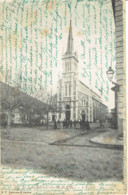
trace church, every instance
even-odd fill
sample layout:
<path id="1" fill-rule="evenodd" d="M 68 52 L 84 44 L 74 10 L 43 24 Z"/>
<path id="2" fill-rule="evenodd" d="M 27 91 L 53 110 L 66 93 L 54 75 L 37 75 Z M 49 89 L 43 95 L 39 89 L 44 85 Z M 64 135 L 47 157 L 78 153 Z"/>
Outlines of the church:
<path id="1" fill-rule="evenodd" d="M 71 120 L 74 121 L 78 121 L 82 120 L 83 121 L 94 122 L 98 120 L 105 120 L 108 112 L 107 106 L 105 106 L 102 102 L 101 97 L 83 83 L 79 80 L 78 79 L 78 57 L 76 52 L 74 52 L 73 39 L 72 26 L 72 22 L 70 18 L 70 25 L 67 44 L 67 49 L 63 56 L 62 57 L 62 75 L 61 80 L 60 78 L 58 82 L 57 93 L 57 111 L 58 109 L 57 116 L 57 120 L 61 121 L 65 120 L 67 121 Z"/>

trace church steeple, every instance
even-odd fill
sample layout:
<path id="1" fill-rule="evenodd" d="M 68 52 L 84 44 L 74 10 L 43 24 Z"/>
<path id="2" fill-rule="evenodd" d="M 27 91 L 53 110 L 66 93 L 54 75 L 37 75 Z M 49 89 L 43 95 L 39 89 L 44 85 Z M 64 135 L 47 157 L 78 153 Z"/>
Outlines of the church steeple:
<path id="1" fill-rule="evenodd" d="M 65 53 L 63 54 L 65 55 L 62 55 L 63 64 L 62 68 L 63 66 L 63 70 L 62 70 L 65 76 L 67 73 L 69 76 L 69 72 L 71 75 L 75 74 L 75 75 L 77 74 L 78 66 L 78 58 L 77 54 L 74 50 L 73 44 L 73 40 L 72 25 L 72 21 L 70 18 L 70 24 L 68 37 L 67 44 L 67 48 Z"/>
<path id="2" fill-rule="evenodd" d="M 74 48 L 73 47 L 73 41 L 72 28 L 72 22 L 70 18 L 70 25 L 69 32 L 67 45 L 67 49 L 66 53 L 69 54 L 71 54 L 72 53 Z"/>

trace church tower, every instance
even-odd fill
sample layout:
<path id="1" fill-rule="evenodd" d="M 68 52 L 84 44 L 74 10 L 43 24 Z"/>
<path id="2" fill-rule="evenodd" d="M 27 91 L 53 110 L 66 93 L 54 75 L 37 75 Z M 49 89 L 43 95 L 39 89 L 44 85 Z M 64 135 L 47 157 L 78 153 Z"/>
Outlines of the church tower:
<path id="1" fill-rule="evenodd" d="M 63 114 L 62 120 L 66 119 L 67 120 L 77 120 L 78 116 L 78 94 L 77 90 L 78 80 L 78 59 L 77 54 L 78 53 L 74 52 L 73 38 L 72 26 L 72 22 L 70 18 L 70 24 L 68 38 L 67 44 L 67 48 L 65 53 L 62 57 L 62 89 L 61 87 L 62 93 L 63 111 L 64 111 Z"/>

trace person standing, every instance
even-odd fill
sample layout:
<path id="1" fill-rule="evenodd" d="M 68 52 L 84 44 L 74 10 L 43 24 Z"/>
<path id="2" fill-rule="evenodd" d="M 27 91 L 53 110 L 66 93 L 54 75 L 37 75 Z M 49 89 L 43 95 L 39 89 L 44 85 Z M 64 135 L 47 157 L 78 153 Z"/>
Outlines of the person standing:
<path id="1" fill-rule="evenodd" d="M 58 129 L 57 128 L 56 118 L 54 121 L 54 129 Z"/>
<path id="2" fill-rule="evenodd" d="M 63 125 L 63 130 L 65 127 L 65 120 L 64 118 Z"/>
<path id="3" fill-rule="evenodd" d="M 74 120 L 74 127 L 76 130 L 76 120 Z"/>
<path id="4" fill-rule="evenodd" d="M 59 129 L 60 127 L 60 122 L 58 118 L 57 125 Z"/>
<path id="5" fill-rule="evenodd" d="M 70 128 L 72 128 L 72 120 L 70 120 Z"/>

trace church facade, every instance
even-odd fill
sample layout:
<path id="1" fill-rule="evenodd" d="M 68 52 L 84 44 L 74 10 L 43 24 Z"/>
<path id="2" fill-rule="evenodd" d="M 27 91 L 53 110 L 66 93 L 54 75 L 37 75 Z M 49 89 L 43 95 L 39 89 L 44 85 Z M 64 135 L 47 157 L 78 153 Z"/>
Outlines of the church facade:
<path id="1" fill-rule="evenodd" d="M 98 95 L 78 79 L 78 57 L 76 52 L 74 52 L 73 40 L 72 27 L 72 23 L 70 19 L 70 25 L 68 38 L 67 45 L 67 49 L 65 53 L 62 57 L 62 78 L 58 80 L 57 95 L 57 111 L 58 109 L 57 116 L 57 120 L 63 121 L 64 120 L 80 121 L 81 120 L 83 121 L 94 122 L 97 120 L 105 120 L 107 115 L 107 106 L 104 105 L 101 100 L 101 97 Z"/>

